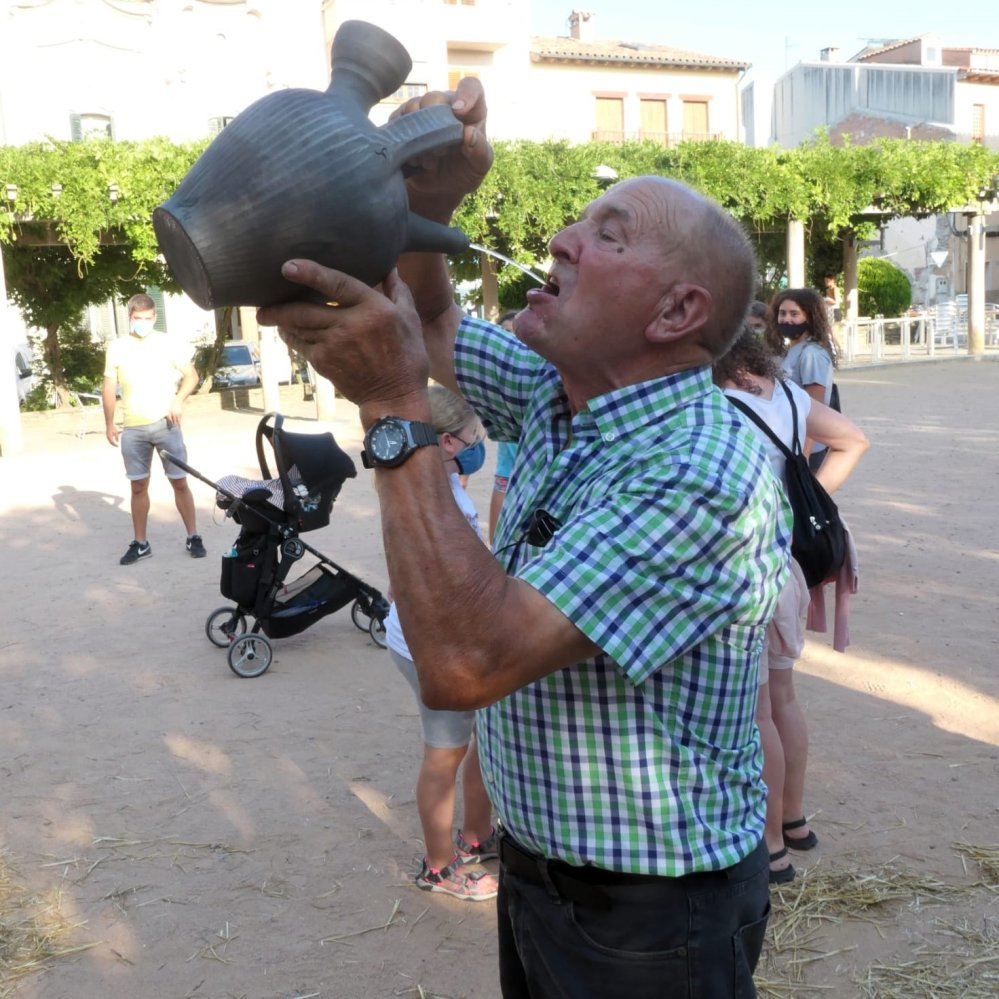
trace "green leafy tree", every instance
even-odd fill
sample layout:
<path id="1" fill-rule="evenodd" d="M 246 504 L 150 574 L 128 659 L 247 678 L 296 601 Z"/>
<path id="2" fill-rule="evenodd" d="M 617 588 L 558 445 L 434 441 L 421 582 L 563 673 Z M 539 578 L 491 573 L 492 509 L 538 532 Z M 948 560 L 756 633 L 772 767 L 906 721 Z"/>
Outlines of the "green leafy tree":
<path id="1" fill-rule="evenodd" d="M 81 273 L 67 246 L 9 246 L 3 247 L 3 258 L 9 297 L 21 310 L 27 323 L 44 331 L 43 356 L 59 405 L 68 405 L 74 389 L 63 354 L 64 338 L 77 330 L 84 310 L 89 305 L 103 303 L 114 297 L 126 297 L 144 289 L 147 281 L 162 274 L 159 268 L 137 269 L 127 246 L 102 246 L 95 253 L 90 264 L 84 266 Z M 100 348 L 91 345 L 91 354 L 100 355 Z"/>
<path id="2" fill-rule="evenodd" d="M 0 215 L 0 239 L 9 295 L 29 324 L 45 331 L 43 354 L 60 405 L 69 404 L 71 385 L 63 362 L 61 338 L 72 335 L 86 306 L 127 297 L 152 285 L 175 291 L 178 286 L 161 260 L 151 222 L 152 209 L 170 196 L 205 144 L 175 144 L 159 138 L 137 143 L 92 139 L 81 142 L 39 142 L 17 147 L 0 147 L 0 183 L 16 188 L 16 197 Z"/>
<path id="3" fill-rule="evenodd" d="M 911 304 L 912 294 L 911 284 L 905 272 L 885 258 L 864 258 L 858 262 L 858 308 L 862 315 L 872 316 L 876 315 L 897 316 L 904 312 Z"/>

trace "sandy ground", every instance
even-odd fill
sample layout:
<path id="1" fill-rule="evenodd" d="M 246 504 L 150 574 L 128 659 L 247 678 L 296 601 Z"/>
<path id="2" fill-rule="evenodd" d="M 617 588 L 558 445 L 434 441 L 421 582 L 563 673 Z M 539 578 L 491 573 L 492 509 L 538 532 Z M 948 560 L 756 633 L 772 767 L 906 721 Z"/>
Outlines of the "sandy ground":
<path id="1" fill-rule="evenodd" d="M 168 486 L 157 469 L 152 482 L 151 559 L 129 568 L 117 564 L 132 534 L 120 455 L 107 444 L 97 412 L 80 440 L 76 414 L 27 416 L 24 455 L 0 460 L 0 537 L 5 595 L 0 633 L 0 848 L 20 883 L 56 899 L 64 916 L 80 925 L 67 940 L 96 946 L 22 982 L 23 999 L 182 999 L 411 996 L 496 997 L 494 908 L 428 895 L 406 883 L 422 850 L 413 790 L 419 751 L 418 722 L 408 689 L 383 652 L 340 611 L 298 636 L 276 643 L 273 667 L 260 679 L 239 680 L 204 635 L 205 616 L 220 603 L 218 557 L 238 531 L 213 508 L 213 491 L 192 480 L 209 559 L 190 560 Z M 873 869 L 893 859 L 918 875 L 969 886 L 978 878 L 952 844 L 996 845 L 999 747 L 996 508 L 999 491 L 999 364 L 962 360 L 841 372 L 844 406 L 870 435 L 873 450 L 840 497 L 859 543 L 863 587 L 851 610 L 852 647 L 842 656 L 814 635 L 797 675 L 812 728 L 809 807 L 822 845 L 795 863 Z M 995 927 L 999 896 L 981 889 L 946 907 L 901 903 L 872 923 L 851 918 L 823 929 L 804 980 L 833 996 L 860 995 L 857 980 L 873 962 L 901 962 L 938 937 L 941 917 Z M 364 470 L 345 486 L 330 525 L 306 539 L 368 583 L 387 588 L 376 505 Z M 257 474 L 252 440 L 259 411 L 223 412 L 214 397 L 196 397 L 185 420 L 191 463 L 208 475 Z M 357 460 L 360 436 L 353 409 L 341 403 L 331 430 Z M 288 415 L 311 415 L 297 389 L 285 389 L 282 406 Z M 472 493 L 484 513 L 491 478 L 473 478 Z"/>

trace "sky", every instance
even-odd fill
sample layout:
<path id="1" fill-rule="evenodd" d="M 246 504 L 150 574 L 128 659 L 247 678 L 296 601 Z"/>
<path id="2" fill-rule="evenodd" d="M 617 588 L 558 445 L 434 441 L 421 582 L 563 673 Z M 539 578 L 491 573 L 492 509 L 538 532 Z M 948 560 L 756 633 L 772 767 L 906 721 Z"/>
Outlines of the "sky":
<path id="1" fill-rule="evenodd" d="M 938 0 L 829 0 L 823 3 L 782 0 L 726 0 L 576 0 L 532 0 L 534 35 L 569 35 L 568 16 L 573 8 L 594 12 L 594 37 L 668 45 L 697 52 L 754 63 L 750 75 L 774 79 L 800 61 L 818 61 L 821 48 L 838 47 L 843 60 L 855 55 L 872 39 L 903 39 L 930 32 L 937 34 L 944 45 L 975 46 L 999 49 L 999 15 L 995 0 L 967 0 L 951 4 Z"/>

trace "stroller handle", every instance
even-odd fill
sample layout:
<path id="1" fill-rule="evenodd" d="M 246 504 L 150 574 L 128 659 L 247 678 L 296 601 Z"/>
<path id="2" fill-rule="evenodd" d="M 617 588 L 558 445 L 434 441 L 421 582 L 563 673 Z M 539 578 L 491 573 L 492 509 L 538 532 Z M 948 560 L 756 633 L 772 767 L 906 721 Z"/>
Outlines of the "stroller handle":
<path id="1" fill-rule="evenodd" d="M 224 488 L 206 477 L 191 466 L 185 461 L 174 455 L 165 448 L 160 451 L 162 457 L 169 461 L 189 474 L 215 489 L 231 500 L 237 500 L 240 498 Z"/>

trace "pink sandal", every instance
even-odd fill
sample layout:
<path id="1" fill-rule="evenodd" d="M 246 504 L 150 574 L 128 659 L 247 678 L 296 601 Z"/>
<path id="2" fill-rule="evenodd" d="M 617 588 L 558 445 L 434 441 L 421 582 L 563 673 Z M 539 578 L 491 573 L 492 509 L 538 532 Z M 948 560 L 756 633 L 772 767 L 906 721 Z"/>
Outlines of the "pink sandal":
<path id="1" fill-rule="evenodd" d="M 444 893 L 460 900 L 469 901 L 485 901 L 496 897 L 498 893 L 498 880 L 492 875 L 485 871 L 466 874 L 459 874 L 460 860 L 456 855 L 449 864 L 439 869 L 431 868 L 424 856 L 421 870 L 415 879 L 415 884 L 423 890 Z"/>

